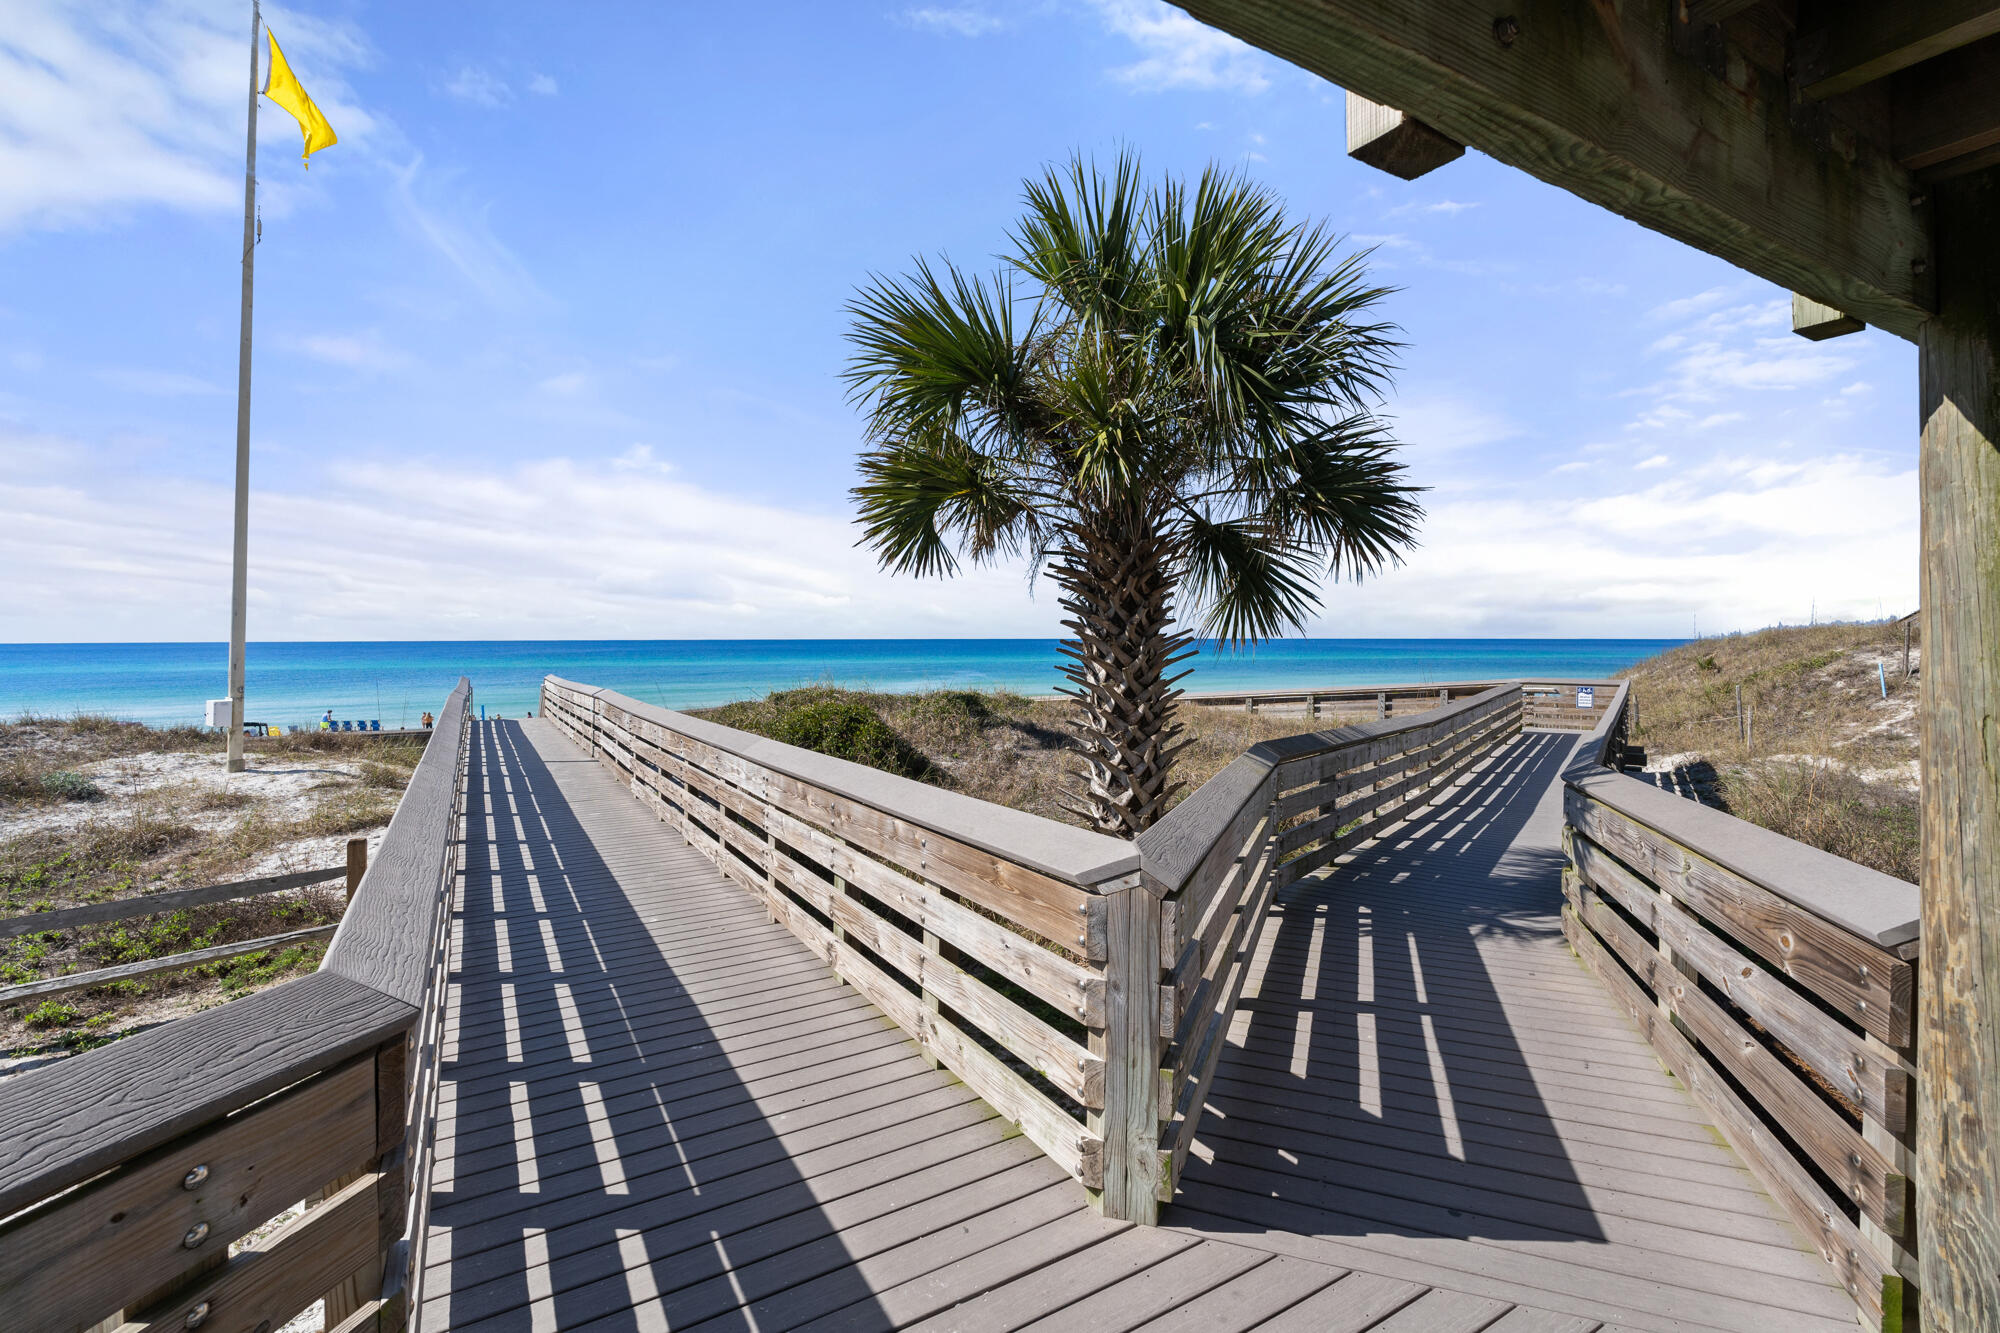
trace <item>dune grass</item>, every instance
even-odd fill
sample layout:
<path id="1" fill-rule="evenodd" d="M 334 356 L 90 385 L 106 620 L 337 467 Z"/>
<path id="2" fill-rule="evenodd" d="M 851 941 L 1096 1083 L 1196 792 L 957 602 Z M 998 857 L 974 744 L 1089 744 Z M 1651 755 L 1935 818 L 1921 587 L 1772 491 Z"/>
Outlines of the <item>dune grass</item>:
<path id="1" fill-rule="evenodd" d="M 1918 680 L 1922 647 L 1911 632 L 1912 675 L 1903 675 L 1904 627 L 1896 622 L 1781 627 L 1691 642 L 1637 664 L 1621 675 L 1633 681 L 1639 716 L 1632 736 L 1655 760 L 1673 755 L 1705 760 L 1717 770 L 1716 797 L 1735 816 L 1910 882 L 1917 878 L 1920 852 L 1916 777 Z M 1738 727 L 1737 698 L 1740 690 L 1748 727 Z"/>

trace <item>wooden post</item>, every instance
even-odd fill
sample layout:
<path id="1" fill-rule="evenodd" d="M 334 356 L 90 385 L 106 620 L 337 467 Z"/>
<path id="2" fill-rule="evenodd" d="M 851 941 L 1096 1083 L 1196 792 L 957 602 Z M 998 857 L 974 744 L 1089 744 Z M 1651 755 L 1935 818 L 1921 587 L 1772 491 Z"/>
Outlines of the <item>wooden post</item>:
<path id="1" fill-rule="evenodd" d="M 1903 677 L 1906 682 L 1909 678 L 1911 673 L 1911 626 L 1907 620 L 1904 625 L 1903 668 Z"/>
<path id="2" fill-rule="evenodd" d="M 1106 1027 L 1089 1032 L 1090 1050 L 1104 1060 L 1104 1109 L 1089 1113 L 1089 1125 L 1103 1140 L 1103 1188 L 1094 1199 L 1105 1217 L 1155 1225 L 1161 1176 L 1157 1088 L 1160 1068 L 1160 942 L 1161 902 L 1144 885 L 1107 894 Z"/>
<path id="3" fill-rule="evenodd" d="M 1739 742 L 1744 745 L 1747 751 L 1748 741 L 1748 735 L 1746 727 L 1741 685 L 1739 684 L 1735 688 L 1735 696 L 1736 712 L 1739 730 Z"/>
<path id="4" fill-rule="evenodd" d="M 366 837 L 355 837 L 348 840 L 346 850 L 346 875 L 345 894 L 347 903 L 351 905 L 366 873 L 368 852 Z"/>
<path id="5" fill-rule="evenodd" d="M 1991 171 L 1934 184 L 1940 310 L 1920 333 L 1922 560 L 1920 613 L 1926 656 L 1920 699 L 1923 820 L 1922 963 L 1919 974 L 1917 1187 L 1924 1326 L 1933 1333 L 1963 1333 L 2000 1328 L 2000 260 L 1991 243 L 2000 232 L 2000 186 Z"/>
<path id="6" fill-rule="evenodd" d="M 1378 692 L 1377 697 L 1378 719 L 1387 719 L 1390 714 L 1390 706 L 1387 692 Z"/>

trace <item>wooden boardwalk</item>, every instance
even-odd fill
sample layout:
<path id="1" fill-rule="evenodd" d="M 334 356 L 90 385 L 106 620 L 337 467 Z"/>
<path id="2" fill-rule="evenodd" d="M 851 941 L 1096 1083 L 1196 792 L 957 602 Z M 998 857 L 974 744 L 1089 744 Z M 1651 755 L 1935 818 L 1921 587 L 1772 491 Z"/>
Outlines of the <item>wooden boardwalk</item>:
<path id="1" fill-rule="evenodd" d="M 1100 1220 L 1072 1180 L 949 1075 L 932 1070 L 900 1032 L 546 722 L 484 723 L 471 746 L 469 845 L 459 907 L 422 1325 L 425 1330 L 718 1329 L 1378 1329 L 1409 1333 L 1720 1329 L 1749 1333 L 1852 1328 L 1852 1305 L 1565 947 L 1559 929 L 1557 773 L 1575 738 L 1532 733 L 1506 748 L 1438 808 L 1278 902 L 1182 1188 L 1156 1230 Z"/>

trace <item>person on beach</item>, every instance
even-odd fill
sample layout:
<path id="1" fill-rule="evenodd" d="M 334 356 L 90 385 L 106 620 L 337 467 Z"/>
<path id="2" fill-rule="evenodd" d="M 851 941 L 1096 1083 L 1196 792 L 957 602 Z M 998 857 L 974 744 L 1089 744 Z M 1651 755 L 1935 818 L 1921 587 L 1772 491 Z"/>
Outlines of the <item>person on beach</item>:
<path id="1" fill-rule="evenodd" d="M 431 729 L 433 725 L 433 715 L 427 711 L 422 714 L 421 721 L 421 726 L 425 729 Z"/>
<path id="2" fill-rule="evenodd" d="M 321 725 L 321 730 L 331 730 L 333 726 L 333 714 L 329 707 L 322 720 Z"/>

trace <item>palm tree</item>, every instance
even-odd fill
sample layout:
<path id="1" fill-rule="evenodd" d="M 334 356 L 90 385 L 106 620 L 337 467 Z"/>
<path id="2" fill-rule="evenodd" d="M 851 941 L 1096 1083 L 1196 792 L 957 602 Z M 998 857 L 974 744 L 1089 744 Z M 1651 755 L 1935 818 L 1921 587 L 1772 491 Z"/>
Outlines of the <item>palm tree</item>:
<path id="1" fill-rule="evenodd" d="M 1389 382 L 1395 329 L 1371 318 L 1388 289 L 1368 285 L 1364 253 L 1336 257 L 1337 239 L 1322 226 L 1289 224 L 1276 197 L 1240 176 L 1209 168 L 1192 191 L 1171 177 L 1147 188 L 1135 158 L 1121 156 L 1109 178 L 1079 158 L 1026 184 L 1026 207 L 1003 271 L 988 281 L 923 261 L 903 280 L 874 277 L 849 306 L 855 354 L 845 375 L 870 437 L 856 490 L 864 543 L 895 573 L 950 576 L 961 556 L 977 562 L 1025 555 L 1056 582 L 1073 640 L 1063 645 L 1087 787 L 1066 802 L 1099 830 L 1131 838 L 1157 820 L 1180 785 L 1170 776 L 1182 739 L 1174 664 L 1192 655 L 1196 634 L 1245 645 L 1300 627 L 1319 604 L 1319 575 L 1361 577 L 1400 559 L 1423 515 L 1374 405 Z"/>

